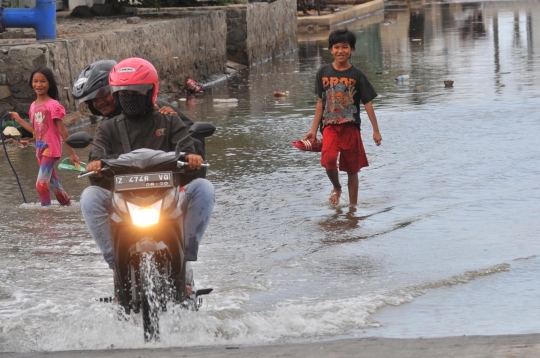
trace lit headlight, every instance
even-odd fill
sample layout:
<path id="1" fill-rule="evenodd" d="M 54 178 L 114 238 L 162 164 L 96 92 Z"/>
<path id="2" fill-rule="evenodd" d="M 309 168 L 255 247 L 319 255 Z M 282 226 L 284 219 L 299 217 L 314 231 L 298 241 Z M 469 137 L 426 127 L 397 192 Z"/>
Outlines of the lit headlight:
<path id="1" fill-rule="evenodd" d="M 127 201 L 126 202 L 128 206 L 132 221 L 134 225 L 143 227 L 153 225 L 158 223 L 162 204 L 162 200 L 160 200 L 155 203 L 149 206 L 143 207 L 138 206 Z"/>

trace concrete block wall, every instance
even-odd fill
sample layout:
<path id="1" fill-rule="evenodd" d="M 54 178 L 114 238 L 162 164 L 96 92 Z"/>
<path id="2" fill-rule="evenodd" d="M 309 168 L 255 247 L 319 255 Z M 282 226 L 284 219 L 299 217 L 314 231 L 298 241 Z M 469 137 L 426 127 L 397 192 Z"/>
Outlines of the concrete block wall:
<path id="1" fill-rule="evenodd" d="M 180 17 L 148 23 L 127 25 L 121 29 L 89 33 L 72 39 L 13 46 L 0 46 L 0 114 L 13 109 L 24 115 L 35 97 L 28 83 L 31 72 L 38 67 L 46 66 L 52 69 L 56 77 L 62 102 L 68 112 L 77 110 L 71 95 L 73 81 L 83 68 L 90 63 L 102 59 L 112 59 L 117 61 L 130 57 L 142 57 L 153 63 L 160 76 L 160 93 L 177 92 L 182 89 L 187 77 L 191 77 L 202 83 L 226 72 L 227 59 L 249 66 L 297 49 L 296 0 L 277 0 L 271 3 L 261 2 L 223 7 L 154 9 L 130 9 L 132 15 L 156 13 L 165 11 Z"/>
<path id="2" fill-rule="evenodd" d="M 245 65 L 249 65 L 250 61 L 248 55 L 246 40 L 248 35 L 247 18 L 247 5 L 234 5 L 227 7 L 227 44 L 226 42 L 227 56 L 228 60 Z"/>
<path id="3" fill-rule="evenodd" d="M 297 21 L 297 13 L 296 0 L 277 0 L 270 3 L 261 2 L 251 3 L 247 5 L 247 29 L 246 48 L 249 65 L 253 65 L 264 60 L 296 50 L 298 48 L 297 39 L 298 32 Z"/>
<path id="4" fill-rule="evenodd" d="M 27 45 L 9 46 L 0 47 L 0 95 L 5 98 L 0 99 L 0 111 L 15 110 L 21 113 L 27 113 L 30 103 L 36 98 L 28 83 L 30 73 L 37 68 L 45 65 L 54 71 L 61 95 L 62 103 L 68 112 L 75 110 L 75 104 L 70 94 L 74 79 L 87 64 L 100 59 L 112 59 L 117 61 L 130 57 L 142 57 L 154 64 L 160 76 L 160 92 L 175 92 L 181 90 L 187 77 L 194 77 L 200 82 L 226 72 L 226 41 L 227 31 L 225 11 L 214 11 L 194 16 L 158 21 L 152 23 L 129 26 L 123 29 L 89 34 L 76 39 Z"/>
<path id="5" fill-rule="evenodd" d="M 226 11 L 227 33 L 226 49 L 229 60 L 249 66 L 279 55 L 298 49 L 297 40 L 298 31 L 297 20 L 297 9 L 296 0 L 277 0 L 270 3 L 266 2 L 256 2 L 244 4 L 215 7 L 162 8 L 158 9 L 125 8 L 125 12 L 132 15 L 143 14 L 180 14 L 184 16 L 197 12 L 213 12 L 219 10 Z"/>

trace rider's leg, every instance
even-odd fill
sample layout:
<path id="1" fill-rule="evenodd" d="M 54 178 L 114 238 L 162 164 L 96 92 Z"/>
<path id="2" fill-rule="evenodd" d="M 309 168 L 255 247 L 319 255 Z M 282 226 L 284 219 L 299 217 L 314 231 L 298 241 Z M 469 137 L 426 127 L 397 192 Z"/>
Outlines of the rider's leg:
<path id="1" fill-rule="evenodd" d="M 208 180 L 200 178 L 193 181 L 189 184 L 185 186 L 185 191 L 180 203 L 180 207 L 184 215 L 184 232 L 186 245 L 185 256 L 188 261 L 196 261 L 200 242 L 209 223 L 214 204 L 214 187 Z"/>
<path id="2" fill-rule="evenodd" d="M 89 186 L 81 193 L 80 204 L 83 216 L 91 235 L 98 246 L 110 268 L 114 268 L 114 259 L 109 219 L 109 213 L 111 202 L 110 195 L 110 191 L 97 186 Z"/>

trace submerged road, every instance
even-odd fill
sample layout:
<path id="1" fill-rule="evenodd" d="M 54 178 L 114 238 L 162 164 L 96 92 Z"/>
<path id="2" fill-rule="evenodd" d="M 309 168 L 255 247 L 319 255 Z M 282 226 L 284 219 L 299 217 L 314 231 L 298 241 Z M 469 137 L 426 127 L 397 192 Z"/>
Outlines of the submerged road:
<path id="1" fill-rule="evenodd" d="M 25 205 L 3 152 L 0 157 L 0 358 L 9 357 L 381 357 L 539 357 L 540 272 L 540 149 L 538 145 L 540 81 L 540 0 L 453 4 L 432 2 L 418 9 L 388 10 L 382 23 L 356 27 L 357 45 L 351 60 L 366 72 L 379 94 L 375 104 L 384 141 L 381 147 L 374 146 L 370 124 L 362 110 L 362 136 L 371 167 L 362 170 L 359 206 L 349 209 L 346 194 L 337 208 L 326 203 L 331 187 L 317 154 L 300 152 L 290 143 L 303 137 L 311 125 L 316 101 L 312 86 L 318 67 L 333 60 L 326 40 L 305 42 L 297 52 L 269 61 L 214 85 L 211 93 L 179 101 L 180 110 L 195 120 L 212 122 L 219 130 L 207 142 L 208 178 L 216 186 L 216 206 L 194 267 L 197 286 L 215 288 L 197 313 L 172 307 L 160 316 L 161 343 L 144 344 L 140 314 L 119 321 L 115 306 L 95 301 L 113 295 L 113 278 L 80 214 L 79 199 L 88 182 L 65 170 L 58 173 L 74 206 L 41 208 L 35 185 L 37 169 L 34 147 L 13 148 L 8 151 L 29 203 Z M 214 104 L 213 99 L 237 98 L 235 105 Z M 95 124 L 71 129 L 95 133 Z M 410 80 L 397 83 L 394 77 L 408 73 Z M 274 98 L 275 91 L 290 91 L 287 97 Z M 87 149 L 77 151 L 80 159 L 89 157 Z M 444 80 L 454 80 L 453 88 L 444 88 Z"/>
<path id="2" fill-rule="evenodd" d="M 0 353 L 0 358 L 47 358 L 51 357 L 60 358 L 68 357 L 87 358 L 165 358 L 188 357 L 192 358 L 233 357 L 241 358 L 262 357 L 296 357 L 300 358 L 325 357 L 370 357 L 387 358 L 458 357 L 463 358 L 534 357 L 540 355 L 540 334 L 529 335 L 473 336 L 421 339 L 368 338 L 296 344 L 257 346 L 230 346 L 195 348 L 166 348 L 152 349 L 118 350 L 73 351 L 37 353 Z"/>

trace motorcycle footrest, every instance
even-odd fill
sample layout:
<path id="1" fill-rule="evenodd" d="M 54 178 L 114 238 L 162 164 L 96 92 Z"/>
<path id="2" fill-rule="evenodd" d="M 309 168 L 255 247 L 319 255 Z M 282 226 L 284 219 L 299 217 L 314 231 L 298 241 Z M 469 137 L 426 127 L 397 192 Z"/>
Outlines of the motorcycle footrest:
<path id="1" fill-rule="evenodd" d="M 213 288 L 209 288 L 205 289 L 199 289 L 196 291 L 196 295 L 197 297 L 199 296 L 206 295 L 210 294 L 213 290 Z"/>

